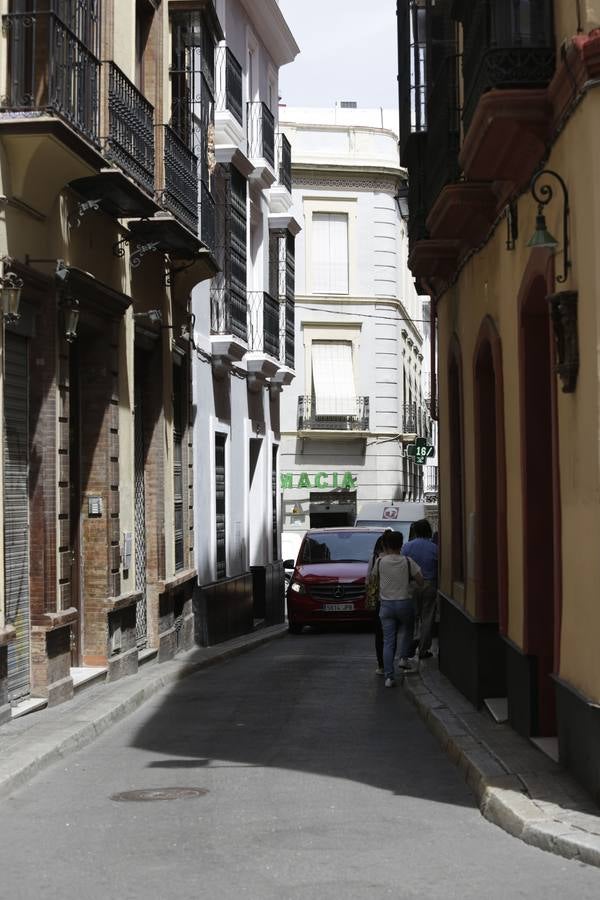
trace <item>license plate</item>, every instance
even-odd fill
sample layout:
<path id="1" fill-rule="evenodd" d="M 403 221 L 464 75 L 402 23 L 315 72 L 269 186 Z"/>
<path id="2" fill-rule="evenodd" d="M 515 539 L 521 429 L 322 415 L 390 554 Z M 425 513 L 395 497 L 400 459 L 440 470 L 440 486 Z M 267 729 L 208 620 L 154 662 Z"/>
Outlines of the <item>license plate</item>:
<path id="1" fill-rule="evenodd" d="M 354 610 L 354 603 L 339 603 L 337 604 L 326 604 L 323 606 L 323 610 L 329 612 L 346 612 Z"/>

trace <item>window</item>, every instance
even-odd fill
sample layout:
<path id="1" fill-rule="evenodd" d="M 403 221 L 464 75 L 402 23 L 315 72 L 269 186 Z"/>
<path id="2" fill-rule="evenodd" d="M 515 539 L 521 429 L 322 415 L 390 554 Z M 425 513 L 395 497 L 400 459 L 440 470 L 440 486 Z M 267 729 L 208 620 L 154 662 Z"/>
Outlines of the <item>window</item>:
<path id="1" fill-rule="evenodd" d="M 348 258 L 348 213 L 326 213 L 314 212 L 312 218 L 312 289 L 314 293 L 337 294 L 349 294 Z"/>
<path id="2" fill-rule="evenodd" d="M 353 368 L 352 345 L 350 341 L 339 342 L 329 341 L 312 341 L 312 374 L 313 382 L 312 389 L 316 416 L 347 415 L 357 415 L 357 403 Z"/>

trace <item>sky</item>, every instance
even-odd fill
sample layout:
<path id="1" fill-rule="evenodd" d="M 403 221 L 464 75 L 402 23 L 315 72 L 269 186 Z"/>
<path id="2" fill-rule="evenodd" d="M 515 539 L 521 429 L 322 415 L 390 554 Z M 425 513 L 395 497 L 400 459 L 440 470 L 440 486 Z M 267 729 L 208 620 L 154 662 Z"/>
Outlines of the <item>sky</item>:
<path id="1" fill-rule="evenodd" d="M 333 106 L 339 100 L 356 100 L 359 106 L 396 108 L 398 104 L 397 81 L 397 53 L 396 0 L 280 0 L 280 7 L 300 48 L 300 53 L 294 62 L 280 69 L 280 90 L 281 102 L 289 106 Z"/>

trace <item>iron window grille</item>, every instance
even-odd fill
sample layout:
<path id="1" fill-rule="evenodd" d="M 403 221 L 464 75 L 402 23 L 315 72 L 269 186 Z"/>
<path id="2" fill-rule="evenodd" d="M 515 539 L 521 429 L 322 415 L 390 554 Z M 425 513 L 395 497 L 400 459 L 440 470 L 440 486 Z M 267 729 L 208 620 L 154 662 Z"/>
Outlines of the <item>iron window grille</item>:
<path id="1" fill-rule="evenodd" d="M 246 221 L 247 199 L 247 181 L 234 166 L 219 166 L 215 174 L 216 205 L 215 210 L 216 233 L 215 238 L 215 256 L 220 269 L 211 284 L 211 332 L 218 334 L 232 334 L 243 341 L 247 341 L 247 312 L 246 279 L 247 265 L 246 244 L 247 226 Z"/>

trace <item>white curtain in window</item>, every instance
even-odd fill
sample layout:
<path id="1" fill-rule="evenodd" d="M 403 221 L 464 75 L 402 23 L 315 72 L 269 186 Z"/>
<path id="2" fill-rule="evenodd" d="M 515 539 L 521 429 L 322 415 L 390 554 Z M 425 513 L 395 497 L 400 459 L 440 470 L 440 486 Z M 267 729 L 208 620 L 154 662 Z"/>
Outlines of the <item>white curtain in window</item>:
<path id="1" fill-rule="evenodd" d="M 318 293 L 347 294 L 349 290 L 348 283 L 348 215 L 335 213 L 313 213 L 312 222 L 312 291 Z"/>
<path id="2" fill-rule="evenodd" d="M 353 367 L 351 342 L 315 341 L 312 344 L 312 363 L 313 389 L 315 400 L 315 414 L 324 416 L 357 415 L 357 403 Z"/>

